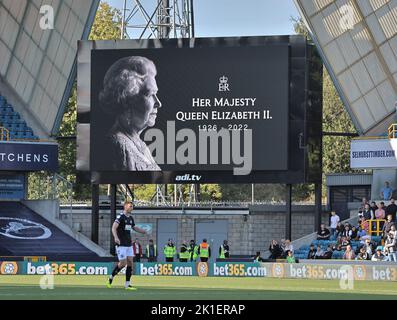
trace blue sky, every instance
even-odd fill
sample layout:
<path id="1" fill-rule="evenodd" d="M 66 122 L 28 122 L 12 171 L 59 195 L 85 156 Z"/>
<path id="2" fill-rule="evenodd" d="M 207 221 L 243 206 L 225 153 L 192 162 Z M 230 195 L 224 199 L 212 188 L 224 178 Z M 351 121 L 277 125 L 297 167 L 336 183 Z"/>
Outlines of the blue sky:
<path id="1" fill-rule="evenodd" d="M 279 35 L 294 34 L 292 23 L 290 17 L 298 17 L 298 12 L 292 0 L 194 0 L 195 20 L 195 25 L 196 37 L 244 36 L 259 35 Z M 121 9 L 125 0 L 106 0 L 109 4 Z M 149 0 L 145 0 L 141 3 L 144 3 Z M 154 3 L 154 0 L 149 1 Z"/>

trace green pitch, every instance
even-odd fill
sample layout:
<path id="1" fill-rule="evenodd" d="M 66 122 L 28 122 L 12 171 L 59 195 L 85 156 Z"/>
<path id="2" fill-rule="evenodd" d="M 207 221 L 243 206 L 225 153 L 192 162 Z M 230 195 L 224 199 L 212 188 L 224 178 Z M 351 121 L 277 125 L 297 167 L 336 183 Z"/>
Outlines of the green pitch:
<path id="1" fill-rule="evenodd" d="M 146 300 L 157 299 L 189 300 L 212 299 L 220 300 L 265 299 L 299 299 L 303 300 L 314 299 L 397 299 L 397 282 L 371 282 L 355 281 L 354 290 L 341 290 L 338 281 L 253 278 L 210 278 L 188 277 L 149 277 L 137 276 L 133 277 L 133 285 L 139 290 L 135 291 L 127 291 L 123 288 L 124 276 L 117 277 L 111 289 L 106 288 L 107 276 L 55 276 L 54 284 L 55 288 L 51 290 L 42 290 L 39 285 L 40 276 L 0 276 L 0 300 L 11 299 L 71 299 L 75 300 L 88 299 L 126 299 L 137 300 L 142 299 Z"/>

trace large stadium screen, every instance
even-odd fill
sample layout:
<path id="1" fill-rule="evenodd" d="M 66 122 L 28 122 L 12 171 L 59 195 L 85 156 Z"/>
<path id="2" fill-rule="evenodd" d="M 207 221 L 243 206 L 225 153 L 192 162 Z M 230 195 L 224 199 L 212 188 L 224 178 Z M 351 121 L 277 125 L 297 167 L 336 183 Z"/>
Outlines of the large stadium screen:
<path id="1" fill-rule="evenodd" d="M 291 44 L 289 38 L 261 37 L 246 43 L 231 40 L 226 44 L 219 39 L 202 39 L 201 45 L 189 46 L 164 43 L 123 42 L 123 47 L 93 43 L 87 49 L 80 45 L 80 62 L 87 58 L 89 51 L 89 64 L 79 63 L 79 78 L 84 79 L 89 71 L 90 79 L 89 89 L 85 94 L 83 80 L 79 82 L 80 98 L 78 117 L 78 147 L 77 170 L 90 172 L 92 182 L 111 183 L 125 183 L 132 181 L 139 183 L 212 182 L 242 182 L 258 174 L 285 173 L 290 170 L 291 104 L 291 88 L 305 92 L 305 81 L 291 85 L 291 69 L 304 80 L 307 67 L 303 66 L 291 68 Z M 304 113 L 305 96 L 301 95 L 292 102 L 299 106 L 300 118 Z M 303 158 L 299 151 L 295 156 Z M 305 62 L 304 55 L 300 62 Z M 303 164 L 298 170 L 303 171 Z"/>
<path id="2" fill-rule="evenodd" d="M 125 50 L 92 50 L 91 136 L 91 170 L 96 171 L 136 171 L 231 170 L 248 174 L 252 170 L 287 170 L 288 129 L 288 67 L 289 53 L 287 45 L 273 45 L 264 47 L 206 48 L 176 48 Z"/>

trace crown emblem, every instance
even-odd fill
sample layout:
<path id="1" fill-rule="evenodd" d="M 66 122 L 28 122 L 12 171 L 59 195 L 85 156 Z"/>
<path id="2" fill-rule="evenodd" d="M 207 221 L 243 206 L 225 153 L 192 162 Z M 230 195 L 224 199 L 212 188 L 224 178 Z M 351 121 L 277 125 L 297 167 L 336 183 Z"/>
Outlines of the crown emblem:
<path id="1" fill-rule="evenodd" d="M 223 76 L 219 79 L 221 84 L 224 84 L 228 82 L 228 78 L 225 76 Z"/>
<path id="2" fill-rule="evenodd" d="M 229 78 L 224 75 L 223 76 L 219 78 L 219 82 L 218 87 L 219 92 L 231 91 L 230 90 L 228 82 Z"/>

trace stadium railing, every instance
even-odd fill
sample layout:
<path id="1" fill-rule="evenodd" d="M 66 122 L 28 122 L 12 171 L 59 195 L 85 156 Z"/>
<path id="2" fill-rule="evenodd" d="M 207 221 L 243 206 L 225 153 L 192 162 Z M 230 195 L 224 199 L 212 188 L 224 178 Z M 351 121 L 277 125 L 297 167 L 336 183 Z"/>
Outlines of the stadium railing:
<path id="1" fill-rule="evenodd" d="M 391 124 L 389 128 L 388 129 L 388 137 L 389 139 L 393 139 L 397 138 L 397 124 Z"/>
<path id="2" fill-rule="evenodd" d="M 368 231 L 369 235 L 374 236 L 374 235 L 377 236 L 381 235 L 383 226 L 386 221 L 387 220 L 381 219 L 373 219 L 369 220 L 366 220 L 365 223 L 368 223 Z M 361 225 L 361 226 L 364 230 L 365 228 L 365 226 L 363 222 Z"/>

